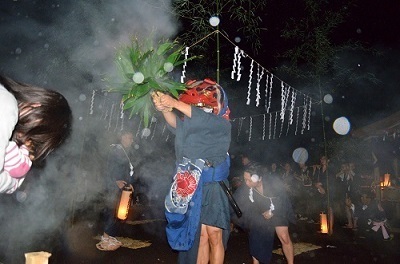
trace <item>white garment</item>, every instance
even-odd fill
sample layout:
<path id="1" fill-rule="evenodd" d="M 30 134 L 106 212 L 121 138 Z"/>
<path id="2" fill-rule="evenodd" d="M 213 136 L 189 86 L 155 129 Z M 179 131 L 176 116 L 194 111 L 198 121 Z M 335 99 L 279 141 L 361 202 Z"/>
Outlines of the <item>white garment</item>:
<path id="1" fill-rule="evenodd" d="M 10 140 L 13 131 L 18 120 L 18 106 L 17 102 L 15 98 L 4 86 L 0 84 L 0 149 L 0 193 L 13 193 L 22 183 L 24 178 L 16 179 L 11 177 L 8 172 L 4 171 L 5 152 Z"/>

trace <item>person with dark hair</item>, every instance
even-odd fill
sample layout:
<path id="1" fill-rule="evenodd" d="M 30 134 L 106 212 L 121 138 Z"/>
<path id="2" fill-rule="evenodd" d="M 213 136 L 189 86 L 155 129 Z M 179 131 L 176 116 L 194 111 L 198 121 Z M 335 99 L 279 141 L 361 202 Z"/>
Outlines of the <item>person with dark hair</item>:
<path id="1" fill-rule="evenodd" d="M 283 182 L 277 177 L 269 176 L 265 167 L 255 162 L 245 167 L 243 176 L 246 184 L 234 192 L 234 196 L 239 206 L 243 211 L 243 215 L 239 218 L 231 213 L 232 221 L 243 229 L 248 231 L 250 253 L 253 259 L 253 264 L 269 263 L 272 256 L 272 253 L 275 231 L 282 244 L 283 251 L 288 263 L 294 263 L 294 253 L 293 244 L 290 237 L 288 229 L 289 223 L 294 223 L 296 222 L 293 210 L 289 199 L 286 193 Z"/>
<path id="2" fill-rule="evenodd" d="M 332 206 L 335 198 L 335 190 L 334 179 L 331 179 L 329 172 L 330 167 L 329 164 L 330 161 L 327 156 L 321 156 L 319 165 L 313 165 L 313 172 L 314 196 L 313 203 L 315 203 L 315 210 L 313 214 L 314 222 L 318 222 L 319 216 L 321 212 L 327 213 L 328 217 L 328 232 L 330 235 L 333 233 L 334 221 L 334 214 Z"/>
<path id="3" fill-rule="evenodd" d="M 179 251 L 178 262 L 183 264 L 208 263 L 220 264 L 224 263 L 225 251 L 230 232 L 230 217 L 228 197 L 221 185 L 229 185 L 228 181 L 230 158 L 228 154 L 231 138 L 231 125 L 229 121 L 229 112 L 227 96 L 220 85 L 209 79 L 200 81 L 192 80 L 186 83 L 186 90 L 180 95 L 178 100 L 167 94 L 157 92 L 153 94 L 153 101 L 157 110 L 161 111 L 170 129 L 175 135 L 175 153 L 177 162 L 176 173 L 170 191 L 165 200 L 167 224 L 166 231 L 169 244 L 175 250 Z"/>
<path id="4" fill-rule="evenodd" d="M 293 204 L 295 212 L 297 215 L 299 221 L 308 220 L 311 215 L 312 217 L 312 209 L 313 189 L 310 168 L 304 163 L 298 163 L 299 167 L 295 175 L 296 183 L 298 186 L 298 195 L 295 199 L 295 203 Z"/>
<path id="5" fill-rule="evenodd" d="M 29 151 L 29 155 L 34 164 L 38 161 L 45 159 L 48 155 L 65 141 L 70 132 L 72 123 L 72 117 L 71 110 L 67 101 L 61 94 L 55 91 L 27 84 L 20 83 L 6 77 L 0 76 L 0 120 L 1 124 L 0 129 L 0 193 L 13 193 L 22 183 L 25 177 L 15 178 L 10 176 L 9 172 L 4 169 L 5 153 L 10 140 L 14 141 L 20 148 L 23 144 Z"/>
<path id="6" fill-rule="evenodd" d="M 387 224 L 387 220 L 385 211 L 380 202 L 376 198 L 375 200 L 375 195 L 371 192 L 363 192 L 360 196 L 360 202 L 356 204 L 355 209 L 355 227 L 358 232 L 359 236 L 364 237 L 373 233 L 371 230 L 376 231 L 381 230 L 381 235 L 372 237 L 379 238 L 383 238 L 382 237 L 386 240 L 390 239 Z"/>
<path id="7" fill-rule="evenodd" d="M 294 175 L 295 173 L 290 162 L 285 162 L 283 166 L 283 170 L 280 176 L 284 184 L 286 190 L 292 203 L 294 202 L 294 197 L 296 196 L 297 188 L 294 181 L 295 180 Z"/>
<path id="8" fill-rule="evenodd" d="M 101 241 L 96 244 L 97 249 L 104 251 L 113 251 L 119 248 L 122 244 L 115 236 L 117 235 L 121 226 L 119 220 L 117 220 L 115 215 L 117 203 L 119 198 L 119 190 L 128 185 L 133 190 L 132 182 L 133 182 L 134 169 L 130 153 L 130 149 L 134 141 L 134 136 L 131 131 L 123 130 L 118 135 L 118 143 L 109 145 L 111 146 L 107 154 L 104 170 L 105 192 L 103 196 L 105 200 L 104 217 L 105 218 L 104 231 L 101 237 Z"/>
<path id="9" fill-rule="evenodd" d="M 240 156 L 241 158 L 241 162 L 243 166 L 246 166 L 250 164 L 251 162 L 252 164 L 252 160 L 250 159 L 248 154 L 244 153 L 243 152 Z"/>

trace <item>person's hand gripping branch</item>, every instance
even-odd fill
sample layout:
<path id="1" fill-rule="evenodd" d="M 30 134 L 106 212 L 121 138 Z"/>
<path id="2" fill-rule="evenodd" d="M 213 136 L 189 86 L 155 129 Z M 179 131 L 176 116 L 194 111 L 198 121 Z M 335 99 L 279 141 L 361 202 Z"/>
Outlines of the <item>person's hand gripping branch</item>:
<path id="1" fill-rule="evenodd" d="M 173 102 L 170 100 L 174 100 L 171 97 L 159 91 L 155 91 L 151 93 L 151 94 L 155 108 L 159 111 L 164 112 L 168 112 L 172 111 L 173 107 Z"/>
<path id="2" fill-rule="evenodd" d="M 164 117 L 166 121 L 171 127 L 176 128 L 176 114 L 172 111 L 174 108 L 179 111 L 186 116 L 190 118 L 191 118 L 192 113 L 191 109 L 191 105 L 185 103 L 174 98 L 168 94 L 165 94 L 161 92 L 157 91 L 152 93 L 153 102 L 157 110 L 162 112 Z"/>

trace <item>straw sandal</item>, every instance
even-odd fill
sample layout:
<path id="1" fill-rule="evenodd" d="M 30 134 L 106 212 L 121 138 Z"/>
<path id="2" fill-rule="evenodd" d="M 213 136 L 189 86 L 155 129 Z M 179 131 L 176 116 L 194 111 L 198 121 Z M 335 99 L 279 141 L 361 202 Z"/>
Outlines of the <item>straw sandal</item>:
<path id="1" fill-rule="evenodd" d="M 101 250 L 102 251 L 114 251 L 120 247 L 123 244 L 114 237 L 110 236 L 106 237 L 102 236 L 100 242 L 96 244 L 97 249 Z"/>

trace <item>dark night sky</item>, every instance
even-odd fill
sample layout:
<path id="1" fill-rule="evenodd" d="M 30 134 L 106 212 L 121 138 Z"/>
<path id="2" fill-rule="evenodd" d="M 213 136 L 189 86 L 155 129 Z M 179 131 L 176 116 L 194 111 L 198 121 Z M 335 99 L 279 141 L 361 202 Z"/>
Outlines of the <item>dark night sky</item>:
<path id="1" fill-rule="evenodd" d="M 378 1 L 368 0 L 366 1 L 357 1 L 355 5 L 350 8 L 350 15 L 345 22 L 333 30 L 332 39 L 334 43 L 340 44 L 347 40 L 360 41 L 365 47 L 377 50 L 381 56 L 372 56 L 371 53 L 351 52 L 341 56 L 341 61 L 343 66 L 357 69 L 356 73 L 370 73 L 375 75 L 379 79 L 379 83 L 375 85 L 367 82 L 354 83 L 350 86 L 326 88 L 326 92 L 331 93 L 334 98 L 334 103 L 326 108 L 329 111 L 341 112 L 342 115 L 347 115 L 354 118 L 354 124 L 360 126 L 373 120 L 394 111 L 400 110 L 396 96 L 400 91 L 398 84 L 400 80 L 397 73 L 400 66 L 398 62 L 400 43 L 400 17 L 398 13 L 400 9 L 400 2 L 396 1 Z M 266 49 L 281 51 L 282 39 L 278 38 L 279 31 L 277 32 L 271 32 L 276 36 L 272 40 L 272 49 L 267 42 Z M 289 10 L 286 14 L 293 16 L 298 16 L 300 12 L 289 6 Z M 334 1 L 335 4 L 344 3 L 347 1 Z M 283 10 L 284 3 L 277 10 Z M 302 1 L 294 1 L 295 5 Z M 296 83 L 295 87 L 302 84 Z M 279 65 L 276 61 L 274 66 Z"/>

